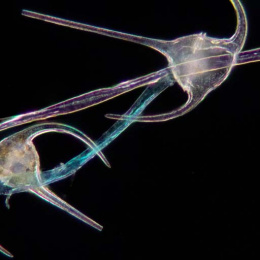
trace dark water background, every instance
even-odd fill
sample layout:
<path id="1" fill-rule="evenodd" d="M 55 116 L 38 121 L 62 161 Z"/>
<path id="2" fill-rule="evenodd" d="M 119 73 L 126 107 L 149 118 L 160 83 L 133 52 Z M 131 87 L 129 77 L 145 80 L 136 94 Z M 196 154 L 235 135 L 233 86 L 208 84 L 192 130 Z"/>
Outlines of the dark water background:
<path id="1" fill-rule="evenodd" d="M 48 204 L 29 194 L 16 194 L 11 199 L 11 209 L 7 210 L 4 205 L 4 197 L 1 197 L 0 242 L 19 259 L 78 259 L 111 259 L 115 260 L 168 259 L 234 259 L 240 256 L 250 259 L 259 259 L 259 212 L 259 118 L 260 110 L 259 63 L 236 67 L 223 85 L 209 96 L 198 108 L 187 115 L 169 122 L 153 124 L 135 123 L 104 151 L 113 168 L 109 170 L 96 158 L 77 173 L 75 177 L 53 185 L 52 189 L 68 202 L 103 225 L 103 232 L 96 231 Z M 44 107 L 97 88 L 105 87 L 155 71 L 167 65 L 165 58 L 149 48 L 126 42 L 60 27 L 23 17 L 19 14 L 23 8 L 121 31 L 161 39 L 172 39 L 194 33 L 205 32 L 209 35 L 222 38 L 231 36 L 235 29 L 235 15 L 228 0 L 211 1 L 203 0 L 189 2 L 177 0 L 145 1 L 104 1 L 72 0 L 30 1 L 10 1 L 9 6 L 3 11 L 8 17 L 2 27 L 2 63 L 5 67 L 1 69 L 2 88 L 0 107 L 0 118 Z M 124 112 L 134 101 L 141 91 L 136 91 L 90 109 L 52 120 L 69 124 L 83 131 L 95 140 L 114 122 L 104 117 L 107 112 Z M 68 136 L 49 134 L 38 138 L 35 143 L 39 152 L 43 169 L 48 169 L 68 160 L 83 150 L 84 146 Z M 244 1 L 249 21 L 249 33 L 245 49 L 260 47 L 259 20 L 260 1 Z M 167 111 L 177 106 L 185 99 L 185 95 L 175 86 L 162 95 L 147 109 L 147 113 Z M 17 131 L 20 127 L 1 133 L 1 138 Z"/>

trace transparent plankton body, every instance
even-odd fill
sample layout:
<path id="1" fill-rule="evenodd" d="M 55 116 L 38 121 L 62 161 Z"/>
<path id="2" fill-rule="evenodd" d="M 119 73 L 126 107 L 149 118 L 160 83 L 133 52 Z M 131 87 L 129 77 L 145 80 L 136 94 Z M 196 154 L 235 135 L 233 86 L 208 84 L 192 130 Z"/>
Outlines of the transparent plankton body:
<path id="1" fill-rule="evenodd" d="M 246 63 L 255 62 L 260 60 L 260 49 L 255 49 L 244 52 L 241 52 L 245 42 L 247 34 L 247 21 L 245 12 L 242 5 L 239 0 L 230 0 L 235 10 L 237 18 L 237 27 L 233 36 L 229 39 L 221 39 L 209 37 L 202 33 L 183 37 L 171 41 L 159 40 L 128 34 L 71 21 L 26 10 L 21 11 L 23 15 L 32 18 L 76 29 L 95 33 L 128 41 L 147 46 L 156 50 L 163 54 L 168 59 L 168 67 L 159 71 L 131 80 L 123 82 L 113 87 L 95 90 L 39 110 L 4 119 L 0 125 L 1 130 L 34 121 L 40 120 L 78 111 L 98 104 L 145 85 L 149 87 L 165 76 L 171 74 L 184 91 L 188 94 L 187 102 L 179 108 L 167 113 L 156 115 L 139 116 L 131 120 L 146 122 L 155 122 L 166 121 L 175 118 L 184 114 L 195 108 L 209 93 L 223 83 L 223 82 L 230 74 L 232 67 Z M 126 119 L 125 115 L 109 114 L 105 116 L 112 119 Z M 169 87 L 172 82 L 169 81 Z"/>
<path id="2" fill-rule="evenodd" d="M 100 151 L 109 144 L 133 122 L 135 122 L 129 119 L 117 122 L 101 136 L 96 145 L 90 138 L 78 130 L 67 125 L 55 123 L 44 123 L 35 125 L 19 132 L 4 139 L 0 143 L 0 194 L 7 195 L 6 205 L 9 207 L 8 201 L 11 195 L 18 192 L 30 192 L 34 194 L 55 206 L 63 210 L 87 224 L 100 231 L 102 230 L 102 226 L 74 208 L 60 198 L 45 186 L 49 184 L 63 179 L 72 175 L 96 155 L 98 155 L 107 166 L 110 167 L 109 163 Z M 42 134 L 51 132 L 64 133 L 72 135 L 83 142 L 90 147 L 66 163 L 48 171 L 41 171 L 40 168 L 39 156 L 33 142 L 34 138 Z M 167 88 L 169 80 L 162 80 L 160 85 L 152 89 L 147 88 L 140 96 L 126 114 L 134 117 L 140 115 L 149 103 L 150 103 L 163 91 Z M 0 245 L 0 252 L 4 253 L 6 256 L 13 257 L 12 254 Z"/>
<path id="3" fill-rule="evenodd" d="M 43 123 L 28 128 L 12 135 L 4 139 L 0 142 L 0 194 L 8 195 L 6 202 L 6 204 L 9 208 L 8 200 L 13 193 L 24 191 L 30 192 L 57 207 L 67 212 L 78 219 L 100 231 L 102 230 L 102 226 L 97 223 L 67 203 L 60 198 L 49 189 L 49 188 L 42 186 L 40 164 L 39 156 L 33 142 L 34 138 L 45 133 L 53 132 L 69 134 L 80 140 L 88 146 L 97 154 L 108 167 L 110 167 L 110 165 L 102 153 L 98 149 L 92 140 L 87 136 L 78 130 L 67 125 L 55 123 Z M 0 251 L 12 258 L 12 254 L 2 247 L 0 247 Z"/>
<path id="4" fill-rule="evenodd" d="M 157 122 L 169 120 L 182 115 L 193 109 L 205 98 L 207 94 L 220 85 L 228 76 L 233 66 L 260 61 L 260 49 L 257 49 L 241 52 L 247 35 L 247 22 L 245 12 L 239 0 L 230 0 L 234 7 L 237 17 L 237 26 L 235 34 L 229 39 L 218 39 L 209 37 L 204 34 L 196 34 L 179 38 L 172 41 L 164 41 L 127 34 L 58 18 L 25 10 L 23 10 L 23 15 L 29 17 L 64 26 L 117 38 L 151 47 L 164 55 L 168 61 L 168 67 L 156 72 L 131 80 L 123 82 L 113 87 L 95 90 L 39 110 L 4 119 L 0 125 L 0 130 L 2 130 L 34 121 L 41 120 L 78 111 L 98 104 L 140 87 L 148 86 L 128 111 L 123 115 L 108 114 L 107 118 L 119 119 L 95 144 L 86 136 L 77 130 L 68 126 L 52 123 L 42 124 L 30 127 L 1 141 L 0 146 L 1 159 L 0 164 L 0 193 L 7 195 L 23 191 L 29 191 L 101 231 L 102 227 L 60 199 L 45 186 L 65 178 L 73 174 L 97 154 L 109 167 L 108 163 L 100 151 L 111 142 L 131 124 L 136 121 L 147 122 Z M 38 135 L 51 131 L 71 134 L 86 143 L 89 148 L 63 165 L 47 171 L 40 171 L 39 157 L 32 141 Z M 183 106 L 171 112 L 158 115 L 141 116 L 144 109 L 162 92 L 177 82 L 188 95 L 188 100 Z M 8 256 L 13 256 L 1 246 L 0 250 Z"/>

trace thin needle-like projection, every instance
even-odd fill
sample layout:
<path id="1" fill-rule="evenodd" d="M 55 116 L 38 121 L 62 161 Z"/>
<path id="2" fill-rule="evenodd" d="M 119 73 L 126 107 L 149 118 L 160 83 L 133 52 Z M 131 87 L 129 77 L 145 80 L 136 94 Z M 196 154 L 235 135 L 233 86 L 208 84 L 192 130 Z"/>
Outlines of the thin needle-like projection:
<path id="1" fill-rule="evenodd" d="M 247 33 L 247 22 L 244 10 L 239 0 L 230 0 L 235 9 L 237 17 L 237 28 L 235 34 L 229 39 L 219 39 L 208 37 L 204 34 L 196 34 L 184 37 L 171 41 L 162 41 L 113 31 L 24 10 L 23 15 L 33 18 L 69 27 L 130 41 L 150 47 L 165 55 L 168 61 L 168 67 L 161 70 L 136 79 L 124 82 L 110 88 L 99 89 L 70 99 L 40 110 L 5 119 L 0 125 L 0 130 L 35 121 L 75 112 L 101 103 L 140 87 L 148 86 L 143 93 L 126 113 L 125 115 L 108 114 L 108 118 L 123 120 L 116 123 L 95 142 L 74 128 L 54 123 L 35 125 L 2 140 L 0 144 L 1 150 L 0 194 L 10 195 L 16 192 L 28 191 L 40 197 L 99 230 L 101 230 L 101 226 L 72 207 L 58 197 L 45 186 L 65 178 L 73 174 L 97 154 L 108 167 L 109 164 L 101 151 L 131 124 L 136 121 L 147 122 L 157 122 L 169 120 L 185 114 L 193 109 L 214 89 L 223 83 L 230 73 L 233 66 L 260 61 L 260 49 L 256 49 L 242 52 Z M 32 142 L 36 136 L 51 131 L 71 134 L 85 143 L 90 147 L 83 152 L 66 163 L 48 171 L 40 171 L 39 156 Z M 164 90 L 175 83 L 176 81 L 188 95 L 188 100 L 183 106 L 171 112 L 158 115 L 143 116 L 141 112 Z M 0 246 L 0 251 L 11 257 L 11 253 Z"/>
<path id="2" fill-rule="evenodd" d="M 12 135 L 4 139 L 0 142 L 0 148 L 1 152 L 0 157 L 0 194 L 4 194 L 8 195 L 6 202 L 6 205 L 9 207 L 8 201 L 13 193 L 23 190 L 24 191 L 28 191 L 50 203 L 55 206 L 65 211 L 87 224 L 100 231 L 102 230 L 102 226 L 97 223 L 61 199 L 48 188 L 42 185 L 39 155 L 33 143 L 34 138 L 45 133 L 54 132 L 72 135 L 90 147 L 101 159 L 110 168 L 110 164 L 91 139 L 80 131 L 67 125 L 55 123 L 43 123 L 28 128 Z M 2 247 L 0 247 L 0 251 L 1 251 L 8 256 L 12 257 L 12 254 Z"/>
<path id="3" fill-rule="evenodd" d="M 260 48 L 242 52 L 243 47 L 247 36 L 247 18 L 243 6 L 239 0 L 230 0 L 235 10 L 237 18 L 237 27 L 233 36 L 229 39 L 221 39 L 209 37 L 204 33 L 185 36 L 171 41 L 159 40 L 123 33 L 59 18 L 26 10 L 21 11 L 23 15 L 32 18 L 76 29 L 95 33 L 128 41 L 147 46 L 156 50 L 165 56 L 168 61 L 168 67 L 159 71 L 131 80 L 123 82 L 113 87 L 95 90 L 39 110 L 4 119 L 0 126 L 0 130 L 35 121 L 75 112 L 101 103 L 123 94 L 140 87 L 149 86 L 168 74 L 172 74 L 176 81 L 188 95 L 187 102 L 179 108 L 169 112 L 157 115 L 138 116 L 133 120 L 143 122 L 157 122 L 166 121 L 180 116 L 192 110 L 213 90 L 222 84 L 229 75 L 234 66 L 260 61 Z M 125 119 L 126 115 L 107 114 L 107 117 L 113 119 Z"/>
<path id="4" fill-rule="evenodd" d="M 67 125 L 55 123 L 46 123 L 40 124 L 30 127 L 4 139 L 0 143 L 0 148 L 2 152 L 0 163 L 0 194 L 7 195 L 7 207 L 10 196 L 14 193 L 27 191 L 34 194 L 55 206 L 63 210 L 87 224 L 100 231 L 102 230 L 102 226 L 74 208 L 60 198 L 46 187 L 46 185 L 65 178 L 73 174 L 97 154 L 109 168 L 110 165 L 104 156 L 100 151 L 110 143 L 132 123 L 135 121 L 131 120 L 117 121 L 108 131 L 104 133 L 98 141 L 98 146 L 88 137 L 78 130 Z M 54 132 L 70 134 L 82 141 L 90 147 L 80 154 L 66 163 L 48 171 L 41 171 L 40 168 L 39 156 L 32 141 L 36 137 L 47 132 Z M 151 89 L 147 88 L 128 111 L 129 116 L 136 116 L 142 113 L 146 106 L 164 90 L 168 87 L 164 82 L 160 82 L 161 84 Z M 0 246 L 0 251 L 10 257 L 14 256 L 4 248 Z"/>

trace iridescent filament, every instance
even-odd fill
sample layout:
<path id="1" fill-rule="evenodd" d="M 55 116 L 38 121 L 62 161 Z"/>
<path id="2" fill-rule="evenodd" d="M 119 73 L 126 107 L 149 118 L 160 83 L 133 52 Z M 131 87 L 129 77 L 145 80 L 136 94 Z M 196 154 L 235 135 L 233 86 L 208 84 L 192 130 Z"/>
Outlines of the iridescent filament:
<path id="1" fill-rule="evenodd" d="M 259 61 L 260 57 L 260 49 L 256 49 L 242 52 L 247 34 L 247 19 L 242 5 L 239 0 L 230 0 L 235 9 L 237 17 L 237 30 L 230 39 L 220 39 L 209 37 L 204 34 L 196 34 L 179 38 L 172 41 L 166 41 L 147 38 L 118 32 L 62 19 L 25 10 L 23 11 L 23 15 L 33 18 L 85 31 L 92 32 L 141 44 L 154 49 L 163 54 L 168 59 L 168 67 L 161 70 L 136 79 L 120 83 L 114 87 L 96 90 L 70 99 L 40 110 L 16 116 L 3 121 L 0 125 L 0 130 L 35 121 L 75 112 L 101 103 L 140 87 L 147 86 L 147 88 L 137 101 L 125 115 L 108 114 L 108 118 L 123 120 L 114 124 L 95 144 L 88 139 L 87 144 L 91 147 L 65 164 L 48 171 L 41 172 L 36 169 L 30 173 L 34 177 L 30 179 L 24 178 L 14 185 L 4 179 L 1 188 L 2 194 L 9 194 L 22 191 L 30 191 L 51 203 L 62 208 L 71 214 L 82 220 L 78 212 L 74 214 L 71 205 L 67 208 L 58 204 L 55 195 L 44 186 L 72 175 L 80 168 L 97 154 L 107 163 L 100 151 L 112 141 L 134 121 L 149 122 L 157 122 L 169 120 L 185 114 L 193 109 L 213 90 L 224 82 L 234 66 Z M 176 81 L 188 95 L 188 100 L 183 106 L 170 112 L 157 115 L 142 116 L 141 114 L 148 104 L 167 87 L 172 86 Z M 9 254 L 4 248 L 0 248 L 4 254 Z M 27 136 L 24 141 L 28 141 L 31 137 Z"/>

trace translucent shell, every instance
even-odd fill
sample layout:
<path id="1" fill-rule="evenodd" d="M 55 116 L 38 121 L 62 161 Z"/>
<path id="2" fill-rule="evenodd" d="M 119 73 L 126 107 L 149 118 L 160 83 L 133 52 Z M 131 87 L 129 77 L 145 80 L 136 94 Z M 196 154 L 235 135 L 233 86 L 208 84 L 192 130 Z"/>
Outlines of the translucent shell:
<path id="1" fill-rule="evenodd" d="M 120 83 L 112 87 L 95 90 L 36 111 L 4 119 L 0 125 L 0 131 L 15 126 L 35 121 L 75 112 L 101 103 L 140 87 L 148 86 L 142 94 L 125 115 L 107 114 L 107 118 L 122 120 L 116 123 L 95 143 L 88 137 L 76 129 L 66 125 L 50 123 L 35 125 L 4 139 L 0 143 L 0 194 L 10 195 L 16 192 L 28 191 L 65 211 L 98 230 L 102 230 L 102 226 L 80 212 L 54 194 L 46 185 L 67 177 L 73 174 L 97 154 L 106 165 L 110 166 L 101 151 L 130 125 L 135 121 L 148 122 L 157 122 L 166 121 L 183 115 L 193 109 L 213 90 L 220 85 L 229 75 L 234 66 L 260 60 L 260 49 L 241 52 L 247 36 L 247 21 L 245 12 L 239 0 L 230 0 L 234 7 L 237 18 L 237 27 L 233 36 L 229 39 L 220 39 L 208 37 L 204 34 L 195 34 L 168 41 L 153 39 L 114 31 L 25 10 L 21 13 L 25 16 L 64 26 L 138 43 L 154 49 L 163 54 L 168 59 L 168 67 L 156 72 L 131 80 Z M 39 156 L 32 140 L 38 135 L 49 132 L 54 132 L 70 134 L 82 141 L 89 146 L 83 153 L 75 157 L 66 163 L 48 171 L 41 171 L 40 166 Z M 142 116 L 144 109 L 163 91 L 177 82 L 188 95 L 188 100 L 184 105 L 170 112 L 162 114 Z M 0 251 L 9 256 L 13 255 L 0 245 Z"/>
<path id="2" fill-rule="evenodd" d="M 8 200 L 9 202 L 10 195 L 16 192 L 27 191 L 35 195 L 57 207 L 63 210 L 87 224 L 98 230 L 102 230 L 102 226 L 97 223 L 61 199 L 48 188 L 42 185 L 40 165 L 39 155 L 32 141 L 35 137 L 45 133 L 53 132 L 69 134 L 80 140 L 90 147 L 102 160 L 109 168 L 110 165 L 102 153 L 90 138 L 78 130 L 67 125 L 55 123 L 45 123 L 43 124 L 39 124 L 28 128 L 4 139 L 0 143 L 0 193 L 8 195 L 6 202 L 6 204 L 9 208 Z M 12 254 L 2 247 L 0 245 L 0 251 L 12 258 Z"/>
<path id="3" fill-rule="evenodd" d="M 95 90 L 69 99 L 39 110 L 12 117 L 2 119 L 0 126 L 0 131 L 15 126 L 35 121 L 75 112 L 91 107 L 143 86 L 152 87 L 161 79 L 166 77 L 170 74 L 175 80 L 188 95 L 187 102 L 182 106 L 170 112 L 157 115 L 138 116 L 130 120 L 145 122 L 157 122 L 166 121 L 175 118 L 184 114 L 195 108 L 207 95 L 224 81 L 230 74 L 232 67 L 246 63 L 255 62 L 260 60 L 260 49 L 251 50 L 246 52 L 241 52 L 245 42 L 247 34 L 247 21 L 245 12 L 239 0 L 230 0 L 234 7 L 237 18 L 237 27 L 233 36 L 229 39 L 221 39 L 209 37 L 204 34 L 194 34 L 189 36 L 181 37 L 175 40 L 169 41 L 154 39 L 115 31 L 51 16 L 23 9 L 22 14 L 28 17 L 63 26 L 133 42 L 139 44 L 155 49 L 166 57 L 168 61 L 168 67 L 156 72 L 131 80 L 126 81 L 112 87 Z M 106 114 L 106 117 L 113 119 L 122 120 L 127 118 L 127 115 Z M 172 85 L 171 79 L 167 84 Z"/>

